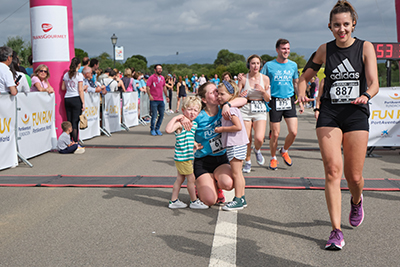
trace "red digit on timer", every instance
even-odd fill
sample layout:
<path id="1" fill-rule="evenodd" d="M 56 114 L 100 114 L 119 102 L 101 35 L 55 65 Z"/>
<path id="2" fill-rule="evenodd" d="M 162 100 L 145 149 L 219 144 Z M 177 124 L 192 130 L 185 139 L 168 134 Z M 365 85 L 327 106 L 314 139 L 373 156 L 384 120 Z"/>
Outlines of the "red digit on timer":
<path id="1" fill-rule="evenodd" d="M 376 46 L 377 58 L 382 58 L 384 54 L 383 49 L 382 51 L 383 44 L 379 44 Z"/>
<path id="2" fill-rule="evenodd" d="M 388 58 L 392 58 L 393 50 L 393 45 L 391 44 L 387 44 L 386 47 L 386 55 Z"/>

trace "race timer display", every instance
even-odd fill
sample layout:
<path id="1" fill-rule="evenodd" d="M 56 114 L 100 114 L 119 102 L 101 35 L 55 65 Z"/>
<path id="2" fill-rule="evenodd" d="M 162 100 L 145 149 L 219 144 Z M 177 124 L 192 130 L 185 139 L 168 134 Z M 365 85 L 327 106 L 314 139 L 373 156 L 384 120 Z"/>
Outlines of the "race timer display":
<path id="1" fill-rule="evenodd" d="M 375 49 L 377 59 L 387 59 L 400 60 L 400 43 L 379 43 L 373 42 L 375 43 L 372 43 Z"/>

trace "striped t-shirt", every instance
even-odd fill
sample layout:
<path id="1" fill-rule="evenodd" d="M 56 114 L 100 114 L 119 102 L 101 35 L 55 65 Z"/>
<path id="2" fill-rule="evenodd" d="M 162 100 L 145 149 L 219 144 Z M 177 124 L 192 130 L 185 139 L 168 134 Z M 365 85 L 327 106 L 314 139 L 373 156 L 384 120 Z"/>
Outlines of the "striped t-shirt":
<path id="1" fill-rule="evenodd" d="M 181 133 L 175 133 L 176 140 L 174 160 L 177 161 L 186 161 L 193 160 L 194 158 L 193 148 L 194 146 L 194 135 L 197 128 L 197 123 L 193 121 L 193 125 L 190 131 L 187 131 L 183 128 Z"/>

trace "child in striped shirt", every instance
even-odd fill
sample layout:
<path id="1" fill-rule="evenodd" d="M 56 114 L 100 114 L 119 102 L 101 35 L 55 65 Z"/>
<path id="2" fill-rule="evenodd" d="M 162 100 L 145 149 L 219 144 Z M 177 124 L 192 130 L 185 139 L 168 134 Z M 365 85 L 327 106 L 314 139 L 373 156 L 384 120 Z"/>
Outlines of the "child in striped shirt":
<path id="1" fill-rule="evenodd" d="M 191 96 L 185 98 L 182 105 L 182 109 L 183 115 L 174 116 L 167 125 L 165 129 L 167 133 L 175 133 L 176 140 L 174 160 L 178 172 L 176 180 L 174 184 L 171 199 L 168 207 L 172 209 L 184 208 L 188 205 L 180 201 L 178 197 L 181 186 L 187 176 L 187 188 L 190 198 L 190 208 L 195 209 L 205 209 L 210 208 L 197 198 L 195 187 L 195 177 L 193 171 L 193 163 L 194 155 L 193 150 L 195 145 L 194 136 L 197 127 L 197 123 L 193 121 L 198 115 L 201 110 L 201 100 L 197 97 Z M 182 126 L 180 122 L 185 117 L 192 121 L 193 125 L 190 131 L 186 131 Z"/>

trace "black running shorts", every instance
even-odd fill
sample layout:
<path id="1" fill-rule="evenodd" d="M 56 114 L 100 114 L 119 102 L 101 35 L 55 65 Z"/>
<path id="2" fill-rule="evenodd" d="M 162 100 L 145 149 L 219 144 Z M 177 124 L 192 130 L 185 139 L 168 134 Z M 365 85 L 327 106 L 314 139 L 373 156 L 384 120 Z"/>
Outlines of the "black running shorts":
<path id="1" fill-rule="evenodd" d="M 369 131 L 369 124 L 368 120 L 369 114 L 364 109 L 360 108 L 360 106 L 352 104 L 331 104 L 328 100 L 324 100 L 321 104 L 320 109 L 320 113 L 318 117 L 317 124 L 316 128 L 323 127 L 331 127 L 340 128 L 343 133 L 362 130 L 365 131 Z"/>
<path id="2" fill-rule="evenodd" d="M 224 164 L 229 164 L 229 162 L 226 153 L 224 155 L 218 156 L 207 156 L 200 158 L 195 158 L 194 161 L 194 174 L 196 179 L 202 175 L 206 173 L 213 173 L 217 167 L 218 167 Z"/>
<path id="3" fill-rule="evenodd" d="M 297 117 L 296 110 L 295 100 L 295 96 L 292 96 L 291 99 L 291 109 L 289 110 L 285 110 L 277 111 L 276 108 L 276 99 L 275 97 L 271 97 L 271 99 L 269 103 L 269 105 L 271 109 L 269 112 L 270 120 L 270 122 L 281 122 L 283 116 L 285 118 L 290 118 Z"/>

